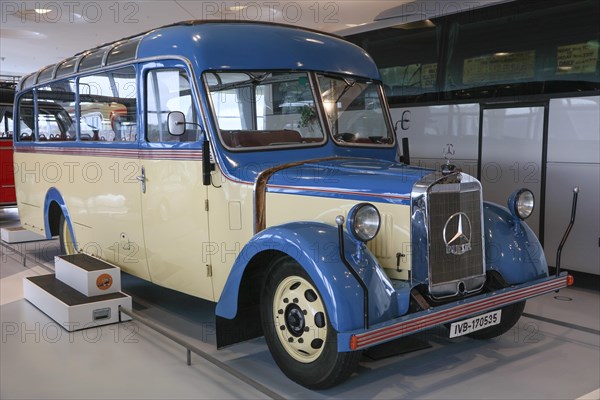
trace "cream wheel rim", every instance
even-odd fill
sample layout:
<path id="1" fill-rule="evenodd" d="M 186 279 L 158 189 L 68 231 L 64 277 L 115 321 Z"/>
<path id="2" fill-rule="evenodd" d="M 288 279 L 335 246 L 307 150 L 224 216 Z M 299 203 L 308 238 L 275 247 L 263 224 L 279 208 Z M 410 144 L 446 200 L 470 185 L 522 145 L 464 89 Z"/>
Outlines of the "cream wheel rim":
<path id="1" fill-rule="evenodd" d="M 63 225 L 63 230 L 62 234 L 63 239 L 63 243 L 66 254 L 74 254 L 75 252 L 73 241 L 70 230 L 66 221 Z"/>
<path id="2" fill-rule="evenodd" d="M 324 350 L 328 327 L 324 304 L 316 289 L 304 278 L 297 276 L 291 276 L 284 279 L 278 286 L 273 299 L 273 318 L 278 338 L 285 351 L 298 362 L 309 363 L 317 359 Z"/>

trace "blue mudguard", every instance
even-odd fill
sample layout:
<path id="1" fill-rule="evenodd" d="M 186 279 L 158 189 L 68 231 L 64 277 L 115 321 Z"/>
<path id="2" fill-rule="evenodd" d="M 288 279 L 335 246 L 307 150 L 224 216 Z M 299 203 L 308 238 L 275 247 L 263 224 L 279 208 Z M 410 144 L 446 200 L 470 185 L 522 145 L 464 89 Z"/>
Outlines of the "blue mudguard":
<path id="1" fill-rule="evenodd" d="M 216 308 L 216 316 L 228 319 L 235 319 L 238 308 L 238 296 L 241 282 L 245 269 L 252 258 L 263 251 L 274 250 L 288 255 L 297 261 L 306 271 L 322 296 L 332 325 L 338 332 L 364 327 L 363 308 L 363 291 L 353 276 L 346 268 L 339 255 L 338 228 L 321 223 L 309 222 L 294 222 L 266 229 L 255 236 L 242 250 L 233 267 Z M 369 320 L 372 324 L 391 319 L 408 310 L 409 295 L 399 296 L 380 266 L 366 247 L 362 247 L 362 257 L 357 259 L 356 254 L 357 244 L 345 233 L 344 240 L 347 260 L 367 284 L 369 291 Z"/>
<path id="2" fill-rule="evenodd" d="M 52 237 L 50 223 L 50 208 L 53 203 L 56 203 L 60 208 L 64 216 L 72 237 L 74 239 L 75 237 L 73 229 L 70 215 L 65 202 L 60 192 L 55 187 L 51 187 L 47 192 L 45 197 L 44 206 L 44 219 L 46 238 L 51 239 Z M 73 244 L 77 247 L 76 243 Z"/>
<path id="3" fill-rule="evenodd" d="M 486 259 L 487 269 L 498 271 L 509 285 L 519 284 L 543 278 L 548 276 L 548 267 L 542 247 L 538 239 L 531 229 L 523 222 L 516 218 L 505 208 L 493 203 L 484 202 L 484 235 L 486 251 Z"/>

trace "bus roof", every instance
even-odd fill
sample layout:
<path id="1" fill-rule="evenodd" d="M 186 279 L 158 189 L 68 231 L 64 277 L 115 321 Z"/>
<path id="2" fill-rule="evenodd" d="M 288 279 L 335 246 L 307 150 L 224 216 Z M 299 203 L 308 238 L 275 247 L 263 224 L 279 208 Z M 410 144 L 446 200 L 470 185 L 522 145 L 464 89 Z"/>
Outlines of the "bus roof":
<path id="1" fill-rule="evenodd" d="M 239 21 L 205 21 L 196 20 L 177 23 L 159 28 L 97 47 L 43 68 L 25 77 L 20 81 L 19 90 L 68 76 L 137 60 L 156 58 L 182 57 L 190 61 L 197 73 L 210 70 L 310 70 L 346 74 L 373 79 L 380 79 L 376 65 L 365 51 L 337 36 L 294 26 L 271 23 Z"/>

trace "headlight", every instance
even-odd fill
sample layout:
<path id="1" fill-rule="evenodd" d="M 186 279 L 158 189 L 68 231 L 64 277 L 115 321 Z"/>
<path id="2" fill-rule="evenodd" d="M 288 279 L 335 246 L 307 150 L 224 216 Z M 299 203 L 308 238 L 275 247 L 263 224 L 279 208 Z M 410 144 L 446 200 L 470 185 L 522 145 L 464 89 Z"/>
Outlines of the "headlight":
<path id="1" fill-rule="evenodd" d="M 508 206 L 512 213 L 519 218 L 523 220 L 529 217 L 532 213 L 535 207 L 535 199 L 533 193 L 528 189 L 523 188 L 513 193 L 509 198 Z"/>
<path id="2" fill-rule="evenodd" d="M 348 214 L 347 228 L 350 234 L 356 239 L 360 241 L 365 242 L 372 240 L 378 233 L 380 226 L 380 215 L 376 207 L 368 203 L 360 203 L 353 207 Z"/>

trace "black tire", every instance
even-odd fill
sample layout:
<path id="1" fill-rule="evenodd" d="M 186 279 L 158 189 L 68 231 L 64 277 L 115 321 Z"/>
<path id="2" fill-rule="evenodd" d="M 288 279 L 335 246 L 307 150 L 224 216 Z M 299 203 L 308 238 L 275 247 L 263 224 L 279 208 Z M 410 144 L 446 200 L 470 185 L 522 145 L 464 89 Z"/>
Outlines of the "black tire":
<path id="1" fill-rule="evenodd" d="M 496 325 L 468 334 L 469 337 L 480 340 L 487 340 L 502 335 L 511 329 L 519 320 L 523 312 L 525 305 L 525 300 L 502 308 L 500 324 Z"/>
<path id="2" fill-rule="evenodd" d="M 75 253 L 74 242 L 65 219 L 64 214 L 61 214 L 59 224 L 59 237 L 60 251 L 61 255 L 67 255 Z"/>
<path id="3" fill-rule="evenodd" d="M 361 356 L 361 352 L 337 352 L 337 333 L 329 323 L 329 318 L 320 294 L 309 276 L 297 262 L 288 257 L 281 257 L 272 263 L 261 298 L 261 313 L 265 338 L 272 356 L 279 367 L 288 378 L 307 388 L 317 390 L 329 388 L 342 382 L 353 373 Z"/>

